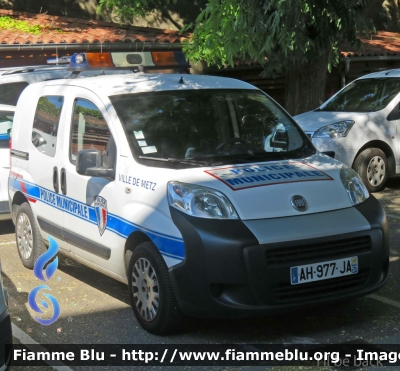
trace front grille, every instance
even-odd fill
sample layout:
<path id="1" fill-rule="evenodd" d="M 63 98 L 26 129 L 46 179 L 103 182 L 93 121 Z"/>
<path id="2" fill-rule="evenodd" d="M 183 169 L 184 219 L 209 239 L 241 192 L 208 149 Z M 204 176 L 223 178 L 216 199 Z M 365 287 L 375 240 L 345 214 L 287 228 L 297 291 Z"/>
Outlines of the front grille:
<path id="1" fill-rule="evenodd" d="M 294 246 L 271 248 L 266 251 L 267 266 L 285 264 L 291 262 L 296 265 L 303 261 L 308 261 L 311 259 L 317 259 L 321 261 L 324 261 L 336 259 L 342 255 L 351 256 L 370 251 L 371 249 L 371 241 L 370 236 L 363 236 L 359 237 L 345 239 L 321 243 L 309 244 L 302 244 Z"/>
<path id="2" fill-rule="evenodd" d="M 273 288 L 274 295 L 276 300 L 282 302 L 293 302 L 306 299 L 316 299 L 324 297 L 329 297 L 334 296 L 337 292 L 341 295 L 347 292 L 355 290 L 364 286 L 369 277 L 370 269 L 367 268 L 354 275 L 308 283 L 295 285 L 291 285 L 290 283 L 284 283 L 276 284 Z"/>

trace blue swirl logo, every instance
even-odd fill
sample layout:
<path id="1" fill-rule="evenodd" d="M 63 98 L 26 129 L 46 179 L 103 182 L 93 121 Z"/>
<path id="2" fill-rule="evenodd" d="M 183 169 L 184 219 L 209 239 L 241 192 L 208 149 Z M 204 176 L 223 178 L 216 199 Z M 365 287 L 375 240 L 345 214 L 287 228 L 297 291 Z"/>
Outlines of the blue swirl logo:
<path id="1" fill-rule="evenodd" d="M 48 236 L 50 244 L 48 250 L 39 257 L 35 263 L 34 268 L 34 273 L 35 277 L 44 282 L 45 282 L 51 279 L 58 267 L 58 257 L 56 257 L 59 247 L 56 241 L 52 237 Z M 49 325 L 55 322 L 60 317 L 60 307 L 56 298 L 48 293 L 43 294 L 51 303 L 54 309 L 52 317 L 49 319 L 45 319 L 35 316 L 36 321 L 43 325 Z M 47 285 L 39 285 L 30 292 L 28 299 L 29 306 L 37 313 L 43 314 L 43 311 L 39 307 L 36 300 L 37 296 L 41 290 L 51 290 Z M 49 307 L 48 302 L 43 299 L 40 303 L 44 308 L 48 309 Z M 54 257 L 56 258 L 52 261 L 51 261 Z"/>

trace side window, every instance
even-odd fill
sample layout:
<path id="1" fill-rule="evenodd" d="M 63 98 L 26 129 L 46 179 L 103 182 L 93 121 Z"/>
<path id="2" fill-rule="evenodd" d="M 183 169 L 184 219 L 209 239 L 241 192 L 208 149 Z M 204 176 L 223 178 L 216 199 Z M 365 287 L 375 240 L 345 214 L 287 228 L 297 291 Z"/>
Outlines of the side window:
<path id="1" fill-rule="evenodd" d="M 82 99 L 77 99 L 75 103 L 71 127 L 70 156 L 71 163 L 75 164 L 78 152 L 78 151 L 86 149 L 96 149 L 100 151 L 102 156 L 102 162 L 101 166 L 109 166 L 111 158 L 108 159 L 111 143 L 115 148 L 108 126 L 99 109 L 90 101 Z"/>
<path id="2" fill-rule="evenodd" d="M 12 83 L 0 84 L 0 104 L 14 105 L 14 107 L 17 103 L 19 97 L 22 92 L 29 84 L 26 82 L 15 82 L 17 83 Z"/>
<path id="3" fill-rule="evenodd" d="M 14 112 L 12 112 L 0 111 L 0 149 L 3 148 L 8 148 L 9 144 L 9 140 L 11 135 L 12 124 L 13 122 Z"/>
<path id="4" fill-rule="evenodd" d="M 60 117 L 64 99 L 62 96 L 44 96 L 39 99 L 35 114 L 32 132 L 32 143 L 40 152 L 51 157 L 55 157 L 56 149 L 57 135 Z"/>

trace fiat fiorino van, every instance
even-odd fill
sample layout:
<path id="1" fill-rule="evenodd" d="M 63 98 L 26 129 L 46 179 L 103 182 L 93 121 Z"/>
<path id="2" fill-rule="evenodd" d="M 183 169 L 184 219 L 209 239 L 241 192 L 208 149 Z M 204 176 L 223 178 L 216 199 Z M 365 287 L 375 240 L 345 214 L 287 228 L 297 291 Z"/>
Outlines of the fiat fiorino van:
<path id="1" fill-rule="evenodd" d="M 176 330 L 181 322 L 182 314 L 205 317 L 239 316 L 274 312 L 366 295 L 380 288 L 387 280 L 389 261 L 389 236 L 385 213 L 380 204 L 368 191 L 357 173 L 341 163 L 318 152 L 304 133 L 284 110 L 263 92 L 245 82 L 211 76 L 137 73 L 130 75 L 101 76 L 44 82 L 31 85 L 22 94 L 23 107 L 17 106 L 14 122 L 9 189 L 10 206 L 16 229 L 17 248 L 24 266 L 32 268 L 36 259 L 45 250 L 49 235 L 55 238 L 62 252 L 87 266 L 128 284 L 133 310 L 139 323 L 151 333 L 163 334 Z"/>

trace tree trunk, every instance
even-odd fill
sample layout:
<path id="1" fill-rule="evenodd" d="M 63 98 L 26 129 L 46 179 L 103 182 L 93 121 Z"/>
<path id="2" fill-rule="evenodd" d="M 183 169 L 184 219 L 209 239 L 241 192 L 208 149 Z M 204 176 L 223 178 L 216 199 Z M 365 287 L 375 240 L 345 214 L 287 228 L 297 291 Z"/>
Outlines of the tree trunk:
<path id="1" fill-rule="evenodd" d="M 325 100 L 325 88 L 328 69 L 327 70 L 329 54 L 327 53 L 312 63 L 292 65 L 286 72 L 285 97 L 285 106 L 288 112 L 292 115 L 296 115 L 316 108 L 322 104 Z"/>

